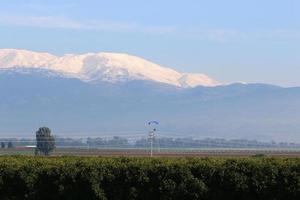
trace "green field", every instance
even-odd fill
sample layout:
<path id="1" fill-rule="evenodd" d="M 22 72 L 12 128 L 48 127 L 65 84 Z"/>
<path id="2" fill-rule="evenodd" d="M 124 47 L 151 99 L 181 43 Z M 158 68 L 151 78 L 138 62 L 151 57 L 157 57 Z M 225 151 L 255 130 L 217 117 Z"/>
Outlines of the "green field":
<path id="1" fill-rule="evenodd" d="M 259 149 L 231 148 L 161 148 L 154 150 L 154 156 L 159 157 L 205 157 L 209 156 L 226 157 L 246 157 L 259 155 L 263 155 L 271 157 L 300 157 L 300 149 Z M 69 155 L 74 156 L 132 156 L 145 157 L 149 156 L 150 150 L 146 148 L 56 148 L 50 155 L 59 156 Z M 12 148 L 0 149 L 0 155 L 34 155 L 34 148 L 21 148 Z"/>

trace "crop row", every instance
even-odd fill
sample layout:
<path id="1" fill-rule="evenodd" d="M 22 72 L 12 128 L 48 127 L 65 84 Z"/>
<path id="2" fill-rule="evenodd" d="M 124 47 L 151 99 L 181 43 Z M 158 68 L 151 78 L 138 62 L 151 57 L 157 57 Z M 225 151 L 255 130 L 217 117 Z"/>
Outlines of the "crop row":
<path id="1" fill-rule="evenodd" d="M 62 199 L 66 200 L 85 199 L 114 199 L 119 200 L 128 199 L 132 200 L 137 199 L 147 200 L 158 199 L 166 200 L 170 199 L 191 200 L 201 199 L 214 200 L 229 199 L 250 200 L 255 199 L 260 200 L 300 199 L 300 159 L 294 158 L 224 158 L 127 158 L 123 157 L 117 158 L 87 157 L 40 157 L 18 156 L 13 157 L 5 156 L 0 158 L 0 200 L 17 199 Z"/>

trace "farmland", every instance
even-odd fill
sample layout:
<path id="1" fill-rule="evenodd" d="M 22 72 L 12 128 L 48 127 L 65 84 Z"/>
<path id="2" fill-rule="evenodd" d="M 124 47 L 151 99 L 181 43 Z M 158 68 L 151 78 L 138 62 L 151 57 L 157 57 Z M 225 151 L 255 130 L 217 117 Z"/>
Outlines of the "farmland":
<path id="1" fill-rule="evenodd" d="M 300 198 L 300 158 L 176 158 L 98 157 L 72 157 L 68 156 L 60 157 L 0 156 L 0 199 L 117 199 L 141 199 L 145 200 L 156 199 L 178 199 L 193 200 L 202 199 L 207 200 L 230 199 L 248 200 L 253 199 L 263 200 L 284 199 L 295 200 Z"/>
<path id="2" fill-rule="evenodd" d="M 220 157 L 247 157 L 252 156 L 263 155 L 271 157 L 300 157 L 300 149 L 263 149 L 227 148 L 163 148 L 159 149 L 154 149 L 154 157 L 205 157 L 209 156 Z M 54 156 L 62 156 L 66 155 L 77 156 L 117 156 L 146 157 L 150 155 L 150 150 L 147 148 L 74 148 L 64 148 L 60 147 L 55 149 L 52 154 Z M 34 155 L 34 149 L 32 148 L 17 147 L 10 149 L 0 149 L 0 155 Z"/>

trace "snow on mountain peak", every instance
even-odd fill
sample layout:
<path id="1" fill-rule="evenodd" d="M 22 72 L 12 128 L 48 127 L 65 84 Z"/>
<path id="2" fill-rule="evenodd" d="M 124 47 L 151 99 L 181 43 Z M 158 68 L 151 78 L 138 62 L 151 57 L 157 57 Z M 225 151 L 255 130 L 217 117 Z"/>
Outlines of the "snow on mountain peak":
<path id="1" fill-rule="evenodd" d="M 113 83 L 118 82 L 124 82 L 132 80 L 145 80 L 168 84 L 185 88 L 199 86 L 214 86 L 218 83 L 204 74 L 198 74 L 180 73 L 170 68 L 166 68 L 141 58 L 125 54 L 117 53 L 90 53 L 77 55 L 73 54 L 67 54 L 60 57 L 52 55 L 48 53 L 39 53 L 25 50 L 5 49 L 0 49 L 0 68 L 39 68 L 53 70 L 82 80 L 88 82 L 99 82 L 104 81 Z"/>
<path id="2" fill-rule="evenodd" d="M 179 80 L 180 85 L 183 87 L 195 87 L 200 85 L 207 86 L 214 86 L 218 84 L 217 81 L 214 80 L 207 76 L 208 75 L 200 74 L 184 73 Z M 206 83 L 204 84 L 198 84 L 200 83 Z"/>
<path id="3" fill-rule="evenodd" d="M 57 57 L 48 53 L 39 53 L 25 50 L 7 49 L 0 49 L 0 68 L 21 67 L 38 67 L 44 66 L 49 62 L 56 59 Z"/>

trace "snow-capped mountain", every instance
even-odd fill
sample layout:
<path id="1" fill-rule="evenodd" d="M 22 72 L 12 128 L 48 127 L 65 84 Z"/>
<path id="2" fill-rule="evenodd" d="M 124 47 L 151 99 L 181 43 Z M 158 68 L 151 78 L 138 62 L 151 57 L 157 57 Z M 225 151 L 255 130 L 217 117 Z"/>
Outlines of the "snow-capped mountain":
<path id="1" fill-rule="evenodd" d="M 69 54 L 60 57 L 46 53 L 41 53 L 24 50 L 8 49 L 0 49 L 0 69 L 11 69 L 18 70 L 26 68 L 34 68 L 53 71 L 66 76 L 79 79 L 86 82 L 111 82 L 109 83 L 123 82 L 141 80 L 150 81 L 167 84 L 179 87 L 187 88 L 199 86 L 216 86 L 218 82 L 203 74 L 181 73 L 169 68 L 163 67 L 159 65 L 138 57 L 125 54 L 115 53 L 88 53 L 79 55 Z"/>
<path id="2" fill-rule="evenodd" d="M 145 127 L 145 122 L 154 119 L 160 121 L 159 134 L 167 136 L 184 136 L 230 138 L 238 138 L 285 141 L 300 141 L 300 88 L 285 88 L 263 84 L 243 84 L 219 85 L 215 87 L 195 87 L 199 85 L 206 86 L 213 86 L 217 83 L 205 75 L 198 74 L 180 73 L 136 57 L 124 54 L 104 53 L 91 53 L 80 55 L 67 55 L 60 57 L 45 53 L 38 53 L 22 50 L 0 50 L 0 136 L 8 136 L 14 133 L 30 134 L 40 126 L 49 126 L 58 134 L 78 134 L 82 136 L 107 132 L 117 135 L 124 133 L 132 134 L 136 131 L 144 137 L 149 127 Z"/>

